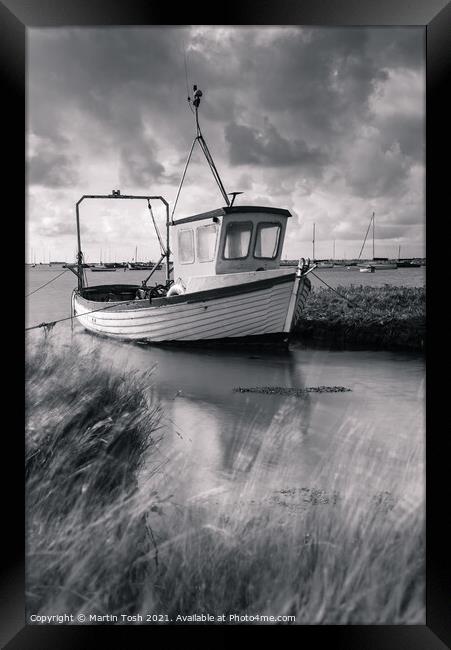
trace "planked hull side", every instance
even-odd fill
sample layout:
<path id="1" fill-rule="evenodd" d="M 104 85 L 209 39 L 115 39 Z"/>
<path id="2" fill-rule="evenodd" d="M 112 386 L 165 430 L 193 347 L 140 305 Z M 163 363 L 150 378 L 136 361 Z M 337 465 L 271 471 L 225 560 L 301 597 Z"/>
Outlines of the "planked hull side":
<path id="1" fill-rule="evenodd" d="M 311 290 L 311 282 L 309 278 L 306 277 L 301 279 L 301 281 L 298 293 L 295 311 L 292 324 L 291 331 L 297 326 L 301 318 L 305 305 L 306 301 Z"/>
<path id="2" fill-rule="evenodd" d="M 234 341 L 245 340 L 260 340 L 265 337 L 286 339 L 289 333 L 285 329 L 285 321 L 295 278 L 288 275 L 284 281 L 280 279 L 272 285 L 255 283 L 253 290 L 236 288 L 234 292 L 223 295 L 207 291 L 202 293 L 202 299 L 196 300 L 193 293 L 176 297 L 172 305 L 170 300 L 162 300 L 150 305 L 148 300 L 137 300 L 132 303 L 117 302 L 107 304 L 85 299 L 75 292 L 73 300 L 74 313 L 78 320 L 85 328 L 93 333 L 122 340 L 162 343 L 218 342 L 227 339 Z M 293 324 L 304 303 L 309 290 L 310 283 L 307 278 L 301 278 Z"/>

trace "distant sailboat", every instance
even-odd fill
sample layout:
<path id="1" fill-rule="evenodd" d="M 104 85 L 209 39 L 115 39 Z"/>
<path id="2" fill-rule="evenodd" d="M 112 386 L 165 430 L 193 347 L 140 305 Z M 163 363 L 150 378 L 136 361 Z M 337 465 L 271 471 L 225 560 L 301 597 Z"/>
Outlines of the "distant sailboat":
<path id="1" fill-rule="evenodd" d="M 368 268 L 372 268 L 374 270 L 393 270 L 398 268 L 396 262 L 390 262 L 387 260 L 375 258 L 375 212 L 373 212 L 368 227 L 358 258 L 360 260 L 366 241 L 371 226 L 372 224 L 372 250 L 373 258 L 371 263 L 365 264 L 361 264 L 362 269 Z"/>
<path id="2" fill-rule="evenodd" d="M 105 265 L 96 265 L 92 267 L 91 266 L 91 271 L 96 272 L 115 272 L 116 270 L 116 268 Z"/>
<path id="3" fill-rule="evenodd" d="M 114 266 L 105 264 L 106 263 L 102 263 L 102 249 L 100 249 L 100 263 L 91 267 L 91 271 L 96 272 L 113 272 L 117 270 Z"/>

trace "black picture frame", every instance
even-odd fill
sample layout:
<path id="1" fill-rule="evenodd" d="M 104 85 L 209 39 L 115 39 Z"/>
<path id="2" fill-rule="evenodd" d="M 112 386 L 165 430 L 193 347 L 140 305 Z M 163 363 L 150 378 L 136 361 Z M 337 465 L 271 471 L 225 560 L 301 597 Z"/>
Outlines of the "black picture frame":
<path id="1" fill-rule="evenodd" d="M 315 647 L 321 643 L 344 650 L 437 650 L 451 646 L 449 543 L 442 530 L 448 516 L 448 482 L 449 448 L 445 414 L 446 394 L 432 360 L 439 357 L 446 364 L 439 343 L 447 340 L 446 322 L 440 331 L 442 299 L 437 297 L 445 275 L 442 222 L 445 218 L 449 164 L 441 159 L 441 152 L 446 149 L 447 121 L 451 113 L 446 94 L 450 69 L 451 4 L 443 0 L 312 0 L 244 1 L 217 6 L 189 3 L 179 5 L 145 0 L 92 0 L 88 3 L 77 0 L 2 0 L 0 4 L 0 75 L 2 94 L 3 157 L 7 164 L 6 192 L 13 207 L 3 214 L 13 228 L 12 237 L 15 242 L 23 242 L 25 218 L 22 212 L 25 178 L 25 53 L 27 28 L 45 26 L 134 25 L 171 25 L 175 15 L 180 24 L 253 25 L 293 24 L 330 26 L 363 25 L 419 25 L 425 28 L 427 84 L 426 114 L 427 168 L 426 198 L 427 276 L 427 372 L 426 401 L 427 423 L 426 449 L 427 567 L 426 626 L 337 626 L 251 627 L 252 635 L 263 631 L 267 641 L 286 634 L 301 647 Z M 12 421 L 4 427 L 4 463 L 13 469 L 3 501 L 3 542 L 7 544 L 3 554 L 0 593 L 2 647 L 10 650 L 108 647 L 110 638 L 123 647 L 143 647 L 153 641 L 157 628 L 145 626 L 26 626 L 24 618 L 24 444 L 23 365 L 17 354 L 14 363 L 7 366 L 8 388 L 18 399 L 7 406 Z M 207 630 L 207 626 L 159 627 L 157 633 L 169 638 L 182 629 L 185 643 Z M 24 347 L 20 321 L 8 328 L 7 346 L 21 354 Z M 216 628 L 224 642 L 229 642 L 245 629 L 242 625 Z M 23 269 L 22 261 L 14 257 L 14 250 L 22 250 L 19 245 L 7 246 L 11 263 Z M 11 138 L 9 146 L 5 144 L 5 135 Z M 15 311 L 22 301 L 18 296 Z"/>

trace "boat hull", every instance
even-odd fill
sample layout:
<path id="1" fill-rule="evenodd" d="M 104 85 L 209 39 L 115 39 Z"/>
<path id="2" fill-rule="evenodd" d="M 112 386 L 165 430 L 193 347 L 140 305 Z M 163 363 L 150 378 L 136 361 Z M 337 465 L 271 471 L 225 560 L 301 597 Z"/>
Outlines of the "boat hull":
<path id="1" fill-rule="evenodd" d="M 106 303 L 88 299 L 82 295 L 83 290 L 73 292 L 73 313 L 84 328 L 96 334 L 120 340 L 160 344 L 192 344 L 207 343 L 211 345 L 230 343 L 236 345 L 253 343 L 260 344 L 266 339 L 270 342 L 286 343 L 291 332 L 298 322 L 311 287 L 309 279 L 293 272 L 248 283 L 189 293 L 168 298 L 158 298 L 149 303 L 149 299 Z"/>

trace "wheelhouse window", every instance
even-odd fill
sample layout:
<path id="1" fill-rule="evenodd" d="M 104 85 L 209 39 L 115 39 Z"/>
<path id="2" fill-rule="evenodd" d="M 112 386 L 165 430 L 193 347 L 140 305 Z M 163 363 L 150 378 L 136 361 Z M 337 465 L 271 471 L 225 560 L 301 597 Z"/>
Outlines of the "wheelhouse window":
<path id="1" fill-rule="evenodd" d="M 178 232 L 178 248 L 179 260 L 181 264 L 193 263 L 195 258 L 194 251 L 194 234 L 192 229 L 183 229 Z"/>
<path id="2" fill-rule="evenodd" d="M 257 232 L 254 251 L 254 257 L 259 258 L 273 259 L 277 256 L 280 238 L 281 228 L 281 224 L 269 223 L 260 223 L 257 228 Z"/>
<path id="3" fill-rule="evenodd" d="M 209 224 L 211 225 L 201 226 L 196 229 L 197 249 L 197 258 L 199 262 L 213 261 L 215 256 L 217 233 L 217 228 L 216 224 Z"/>
<path id="4" fill-rule="evenodd" d="M 249 250 L 252 232 L 252 222 L 233 222 L 227 225 L 225 244 L 224 247 L 224 259 L 243 259 L 247 257 Z"/>

